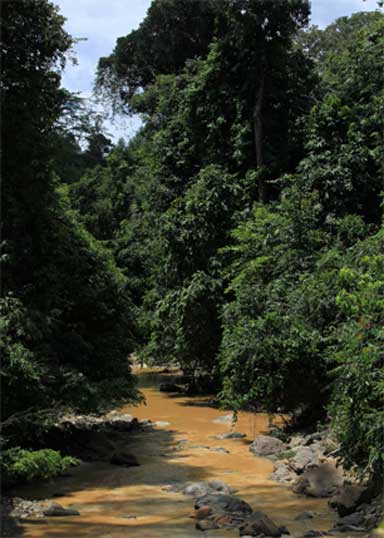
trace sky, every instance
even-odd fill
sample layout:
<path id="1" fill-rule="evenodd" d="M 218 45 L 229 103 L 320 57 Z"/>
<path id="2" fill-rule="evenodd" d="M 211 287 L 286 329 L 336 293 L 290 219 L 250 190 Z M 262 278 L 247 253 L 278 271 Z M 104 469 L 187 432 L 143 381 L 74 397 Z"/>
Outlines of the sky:
<path id="1" fill-rule="evenodd" d="M 82 97 L 91 98 L 97 63 L 101 56 L 107 56 L 112 52 L 117 38 L 126 35 L 132 30 L 138 27 L 143 19 L 152 0 L 53 0 L 67 20 L 65 25 L 66 29 L 73 37 L 87 39 L 77 43 L 75 47 L 77 59 L 77 65 L 72 65 L 68 62 L 63 76 L 62 83 L 64 87 L 73 92 L 79 92 Z M 358 11 L 370 11 L 377 8 L 377 0 L 312 0 L 312 13 L 311 22 L 323 28 L 339 17 L 349 15 Z M 140 125 L 140 120 L 136 118 L 119 118 L 113 123 L 106 121 L 106 127 L 115 141 L 120 137 L 128 139 L 133 135 Z"/>

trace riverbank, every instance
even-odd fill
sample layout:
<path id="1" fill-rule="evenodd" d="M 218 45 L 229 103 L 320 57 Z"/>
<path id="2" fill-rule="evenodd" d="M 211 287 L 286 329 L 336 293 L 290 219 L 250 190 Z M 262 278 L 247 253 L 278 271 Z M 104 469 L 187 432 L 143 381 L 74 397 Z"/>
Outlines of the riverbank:
<path id="1" fill-rule="evenodd" d="M 59 516 L 39 517 L 32 515 L 16 518 L 21 536 L 39 538 L 121 537 L 131 533 L 139 537 L 163 538 L 171 536 L 194 537 L 203 535 L 196 528 L 193 496 L 183 494 L 183 489 L 192 483 L 220 480 L 236 491 L 235 496 L 240 498 L 255 510 L 263 512 L 279 527 L 287 527 L 292 536 L 303 536 L 309 531 L 326 532 L 333 528 L 338 518 L 337 512 L 328 505 L 329 498 L 314 498 L 296 495 L 289 484 L 282 484 L 269 480 L 277 461 L 255 455 L 250 450 L 251 443 L 258 435 L 268 433 L 269 422 L 267 415 L 240 413 L 235 429 L 245 437 L 228 437 L 232 427 L 229 417 L 213 407 L 209 398 L 188 397 L 178 393 L 165 393 L 158 390 L 159 384 L 171 376 L 140 373 L 142 389 L 148 403 L 137 408 L 125 407 L 110 415 L 111 425 L 103 460 L 98 456 L 70 471 L 70 476 L 60 477 L 45 483 L 31 484 L 17 488 L 13 493 L 17 498 L 54 503 L 79 512 L 79 516 Z M 135 466 L 111 463 L 111 458 L 116 449 L 122 450 L 136 461 Z M 223 531 L 219 528 L 208 531 L 207 536 L 239 536 L 238 528 Z M 113 430 L 111 423 L 117 425 L 123 416 L 127 431 Z M 312 517 L 297 519 L 304 512 L 310 513 Z"/>

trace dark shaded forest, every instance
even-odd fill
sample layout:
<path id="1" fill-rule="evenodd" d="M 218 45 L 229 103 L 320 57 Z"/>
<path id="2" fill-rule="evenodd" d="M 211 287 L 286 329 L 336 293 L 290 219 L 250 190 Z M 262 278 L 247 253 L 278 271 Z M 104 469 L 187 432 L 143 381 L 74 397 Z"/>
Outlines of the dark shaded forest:
<path id="1" fill-rule="evenodd" d="M 139 402 L 141 397 L 132 374 L 130 356 L 148 364 L 179 366 L 191 378 L 190 391 L 215 393 L 222 407 L 286 414 L 297 427 L 327 422 L 338 436 L 344 465 L 382 481 L 384 445 L 384 245 L 383 214 L 384 134 L 384 15 L 378 11 L 343 17 L 323 30 L 309 25 L 309 1 L 229 0 L 154 0 L 140 28 L 119 39 L 109 57 L 99 59 L 94 91 L 105 108 L 120 114 L 140 114 L 143 126 L 130 141 L 113 144 L 103 130 L 101 118 L 84 101 L 61 87 L 61 74 L 76 42 L 63 28 L 64 19 L 49 0 L 20 0 L 2 3 L 2 166 L 3 188 L 1 336 L 3 405 L 3 468 L 10 481 L 39 476 L 39 465 L 53 476 L 72 462 L 48 449 L 38 465 L 32 464 L 41 452 L 34 452 L 53 419 L 67 410 L 97 414 L 126 401 Z"/>

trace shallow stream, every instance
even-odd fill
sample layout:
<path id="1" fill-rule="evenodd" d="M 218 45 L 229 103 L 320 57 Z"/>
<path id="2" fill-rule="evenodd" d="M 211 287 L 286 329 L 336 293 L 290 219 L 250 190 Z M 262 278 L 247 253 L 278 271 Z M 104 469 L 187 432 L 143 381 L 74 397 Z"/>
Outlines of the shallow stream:
<path id="1" fill-rule="evenodd" d="M 159 392 L 158 384 L 169 376 L 148 372 L 139 374 L 141 387 L 147 403 L 138 407 L 124 407 L 120 410 L 142 419 L 169 422 L 153 432 L 130 433 L 126 449 L 137 457 L 141 466 L 126 468 L 99 462 L 84 464 L 70 471 L 71 476 L 58 478 L 48 483 L 30 485 L 18 489 L 17 496 L 34 499 L 51 499 L 67 507 L 74 507 L 82 514 L 76 517 L 44 518 L 23 524 L 24 537 L 29 538 L 122 538 L 127 537 L 150 538 L 193 538 L 206 536 L 214 538 L 238 536 L 238 531 L 217 530 L 204 533 L 194 529 L 194 521 L 190 516 L 193 510 L 193 499 L 177 493 L 162 490 L 165 485 L 212 479 L 220 479 L 238 490 L 237 495 L 249 503 L 254 509 L 264 511 L 277 525 L 286 525 L 293 535 L 299 536 L 309 529 L 326 530 L 332 527 L 336 515 L 328 508 L 327 499 L 310 499 L 296 496 L 289 489 L 268 479 L 273 467 L 272 461 L 255 457 L 249 450 L 249 444 L 256 434 L 268 431 L 268 417 L 263 414 L 241 413 L 235 429 L 247 435 L 246 439 L 218 440 L 213 437 L 230 430 L 230 422 L 214 423 L 214 419 L 225 413 L 210 406 L 208 398 L 190 397 Z M 295 521 L 295 516 L 302 511 L 312 511 L 317 514 L 313 520 Z M 224 447 L 230 454 L 211 451 L 215 447 Z M 52 498 L 57 493 L 63 494 L 60 498 Z"/>

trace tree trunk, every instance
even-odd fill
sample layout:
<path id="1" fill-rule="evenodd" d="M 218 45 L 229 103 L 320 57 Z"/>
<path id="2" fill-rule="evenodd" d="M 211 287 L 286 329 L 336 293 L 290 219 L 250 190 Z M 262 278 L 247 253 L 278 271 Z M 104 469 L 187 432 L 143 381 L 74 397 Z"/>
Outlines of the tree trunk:
<path id="1" fill-rule="evenodd" d="M 254 133 L 254 138 L 256 158 L 257 168 L 258 166 L 260 174 L 259 181 L 259 199 L 262 203 L 266 202 L 267 195 L 266 190 L 266 183 L 262 176 L 262 168 L 264 163 L 263 158 L 263 134 L 262 111 L 264 96 L 265 76 L 262 70 L 258 90 L 256 94 L 253 113 Z"/>

